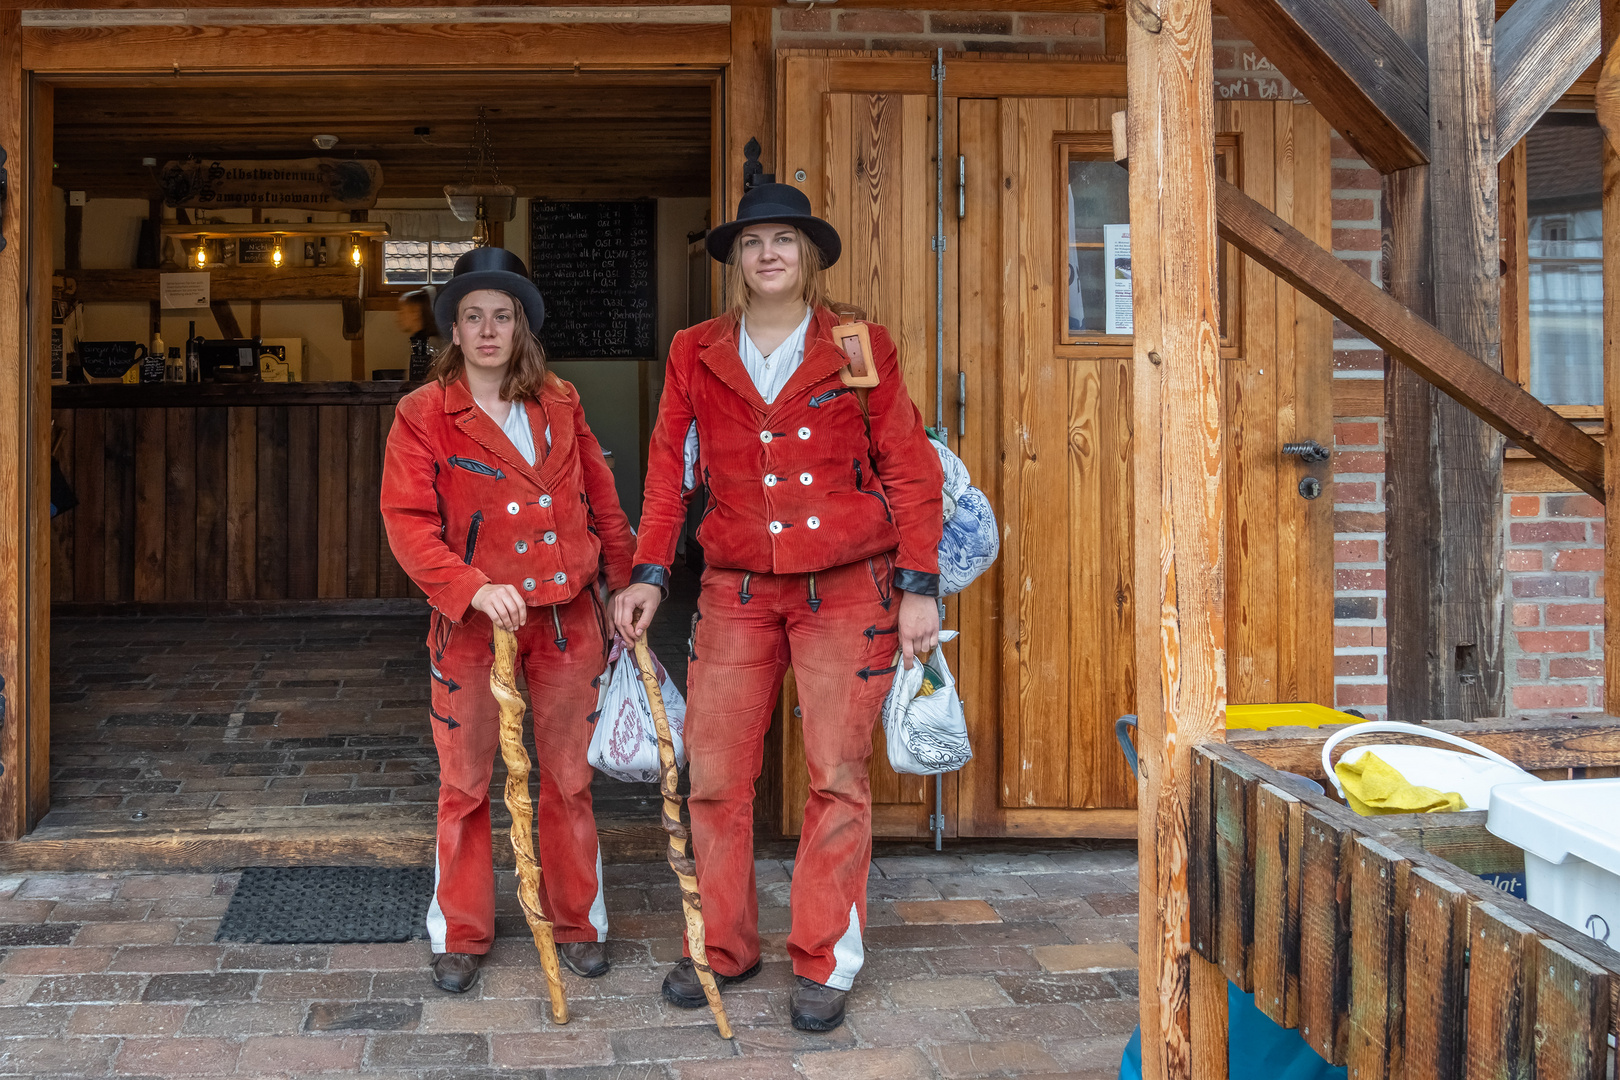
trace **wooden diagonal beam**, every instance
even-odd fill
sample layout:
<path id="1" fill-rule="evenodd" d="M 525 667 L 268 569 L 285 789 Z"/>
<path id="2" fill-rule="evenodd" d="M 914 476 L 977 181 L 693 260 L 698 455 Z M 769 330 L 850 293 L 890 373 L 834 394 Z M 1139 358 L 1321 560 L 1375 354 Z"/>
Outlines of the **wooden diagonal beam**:
<path id="1" fill-rule="evenodd" d="M 1222 237 L 1363 335 L 1595 499 L 1605 499 L 1603 445 L 1499 373 L 1457 346 L 1446 336 L 1227 181 L 1218 182 L 1216 199 L 1218 231 Z"/>
<path id="2" fill-rule="evenodd" d="M 1221 8 L 1297 88 L 1303 90 L 1317 109 L 1369 164 L 1385 173 L 1427 162 L 1430 136 L 1429 79 L 1426 64 L 1366 0 L 1223 0 Z"/>
<path id="3" fill-rule="evenodd" d="M 1547 109 L 1553 105 L 1598 57 L 1600 49 L 1600 0 L 1517 0 L 1496 23 L 1493 65 L 1493 82 L 1496 113 L 1495 152 L 1499 160 L 1512 150 Z"/>

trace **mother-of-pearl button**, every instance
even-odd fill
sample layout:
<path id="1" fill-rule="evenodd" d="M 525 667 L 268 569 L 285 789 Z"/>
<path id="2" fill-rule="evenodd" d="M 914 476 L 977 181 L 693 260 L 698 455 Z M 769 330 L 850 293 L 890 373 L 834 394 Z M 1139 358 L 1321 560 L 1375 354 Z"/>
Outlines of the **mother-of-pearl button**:
<path id="1" fill-rule="evenodd" d="M 811 430 L 807 427 L 802 427 L 798 429 L 797 435 L 802 440 L 808 440 L 811 434 Z"/>
<path id="2" fill-rule="evenodd" d="M 519 513 L 520 509 L 520 504 L 514 501 L 508 503 L 506 508 L 508 513 L 511 515 L 515 515 Z"/>
<path id="3" fill-rule="evenodd" d="M 531 577 L 532 578 L 525 578 L 523 582 L 523 586 L 526 591 L 533 591 L 536 585 L 535 579 Z"/>
<path id="4" fill-rule="evenodd" d="M 769 430 L 760 432 L 760 438 L 763 443 L 768 443 L 772 440 L 773 436 Z"/>
<path id="5" fill-rule="evenodd" d="M 800 474 L 799 480 L 801 484 L 807 486 L 812 483 L 812 475 L 808 472 L 804 472 Z"/>
<path id="6" fill-rule="evenodd" d="M 516 552 L 520 554 L 526 553 L 528 546 L 526 541 L 518 541 L 515 545 Z"/>
<path id="7" fill-rule="evenodd" d="M 819 528 L 820 523 L 818 517 L 813 516 L 808 519 L 806 523 L 809 528 L 813 530 Z"/>
<path id="8" fill-rule="evenodd" d="M 567 580 L 567 573 L 559 572 L 554 575 L 553 581 L 557 584 L 565 584 Z"/>
<path id="9" fill-rule="evenodd" d="M 775 534 L 780 533 L 783 529 L 783 524 L 779 521 L 772 521 L 769 525 L 769 531 Z"/>
<path id="10" fill-rule="evenodd" d="M 543 508 L 549 508 L 552 502 L 552 497 L 548 494 L 542 494 L 538 500 L 538 505 Z"/>
<path id="11" fill-rule="evenodd" d="M 773 474 L 767 474 L 764 478 L 765 485 L 769 487 L 774 487 L 778 481 L 778 477 Z"/>
<path id="12" fill-rule="evenodd" d="M 555 544 L 557 540 L 557 534 L 553 531 L 549 531 L 544 534 L 542 538 L 545 543 L 549 545 Z"/>

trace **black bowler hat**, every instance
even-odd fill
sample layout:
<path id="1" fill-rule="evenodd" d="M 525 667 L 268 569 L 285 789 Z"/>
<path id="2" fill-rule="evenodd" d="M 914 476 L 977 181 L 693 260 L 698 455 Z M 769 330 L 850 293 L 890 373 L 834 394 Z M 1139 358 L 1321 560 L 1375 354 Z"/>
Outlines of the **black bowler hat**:
<path id="1" fill-rule="evenodd" d="M 451 280 L 440 287 L 434 306 L 435 318 L 442 333 L 447 337 L 455 323 L 461 299 L 471 292 L 482 290 L 493 290 L 509 294 L 523 306 L 531 332 L 538 333 L 544 321 L 545 308 L 542 296 L 529 277 L 526 266 L 518 255 L 500 247 L 480 246 L 470 250 L 457 259 Z"/>
<path id="2" fill-rule="evenodd" d="M 714 259 L 723 263 L 728 260 L 735 237 L 744 229 L 755 224 L 784 224 L 799 228 L 820 251 L 823 268 L 833 265 L 841 255 L 841 240 L 833 226 L 826 221 L 813 215 L 808 197 L 797 188 L 787 184 L 770 183 L 755 185 L 740 198 L 736 219 L 710 230 L 706 242 L 708 252 Z"/>

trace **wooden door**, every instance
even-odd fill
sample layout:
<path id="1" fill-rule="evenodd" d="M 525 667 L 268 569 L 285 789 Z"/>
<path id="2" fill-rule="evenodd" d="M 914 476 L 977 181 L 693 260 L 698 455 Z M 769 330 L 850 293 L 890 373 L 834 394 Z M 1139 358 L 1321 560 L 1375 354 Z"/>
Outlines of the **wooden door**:
<path id="1" fill-rule="evenodd" d="M 1131 578 L 1131 442 L 1154 434 L 1130 430 L 1130 336 L 1073 328 L 1066 304 L 1070 163 L 1110 170 L 1110 118 L 1123 99 L 1005 97 L 959 102 L 959 140 L 965 163 L 965 215 L 960 224 L 960 355 L 964 371 L 974 356 L 991 360 L 969 380 L 985 405 L 968 424 L 964 447 L 1001 518 L 1004 545 L 990 593 L 963 599 L 963 616 L 996 628 L 999 654 L 982 653 L 968 678 L 981 692 L 969 715 L 977 758 L 960 774 L 957 825 L 961 835 L 1135 835 L 1135 785 L 1115 740 L 1114 721 L 1133 710 L 1133 586 Z M 1222 352 L 1228 417 L 1228 642 L 1231 702 L 1313 700 L 1331 705 L 1332 503 L 1329 466 L 1283 456 L 1282 444 L 1313 439 L 1331 448 L 1331 321 L 1319 309 L 1228 249 L 1223 258 Z M 1318 241 L 1329 241 L 1328 130 L 1311 108 L 1290 104 L 1218 104 L 1219 153 L 1224 174 Z M 1304 499 L 1297 486 L 1307 474 L 1321 482 L 1319 498 Z"/>
<path id="2" fill-rule="evenodd" d="M 816 211 L 836 227 L 844 243 L 841 259 L 829 272 L 829 291 L 836 300 L 856 304 L 894 334 L 908 391 L 928 422 L 934 422 L 935 270 L 931 242 L 935 229 L 934 100 L 920 93 L 838 92 L 805 82 L 825 75 L 825 63 L 789 66 L 793 102 L 779 131 L 787 180 L 807 192 Z M 887 836 L 927 835 L 934 803 L 931 779 L 895 773 L 889 766 L 881 726 L 876 732 L 870 772 L 875 833 Z M 796 834 L 800 829 L 808 783 L 796 697 L 791 678 L 784 689 L 781 713 L 784 776 L 782 814 L 785 833 Z M 954 776 L 944 781 L 954 810 Z"/>

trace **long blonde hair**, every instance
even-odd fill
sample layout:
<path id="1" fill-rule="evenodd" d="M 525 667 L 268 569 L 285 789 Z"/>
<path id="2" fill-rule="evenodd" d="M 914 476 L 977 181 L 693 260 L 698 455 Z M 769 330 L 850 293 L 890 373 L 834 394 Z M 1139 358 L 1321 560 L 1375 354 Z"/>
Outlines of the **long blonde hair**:
<path id="1" fill-rule="evenodd" d="M 820 250 L 802 230 L 795 228 L 800 254 L 799 266 L 803 301 L 812 310 L 831 305 L 824 278 L 824 267 Z M 726 262 L 724 275 L 725 293 L 729 301 L 728 314 L 738 321 L 747 313 L 752 293 L 746 282 L 741 265 L 741 250 L 742 234 L 734 239 Z"/>
<path id="2" fill-rule="evenodd" d="M 544 384 L 557 382 L 557 377 L 549 371 L 543 346 L 530 328 L 523 305 L 514 297 L 504 293 L 512 301 L 514 318 L 512 355 L 500 388 L 500 399 L 508 401 L 536 397 Z M 465 355 L 455 341 L 452 328 L 439 328 L 450 339 L 435 358 L 428 373 L 428 378 L 438 380 L 444 388 L 461 376 L 465 366 Z"/>

